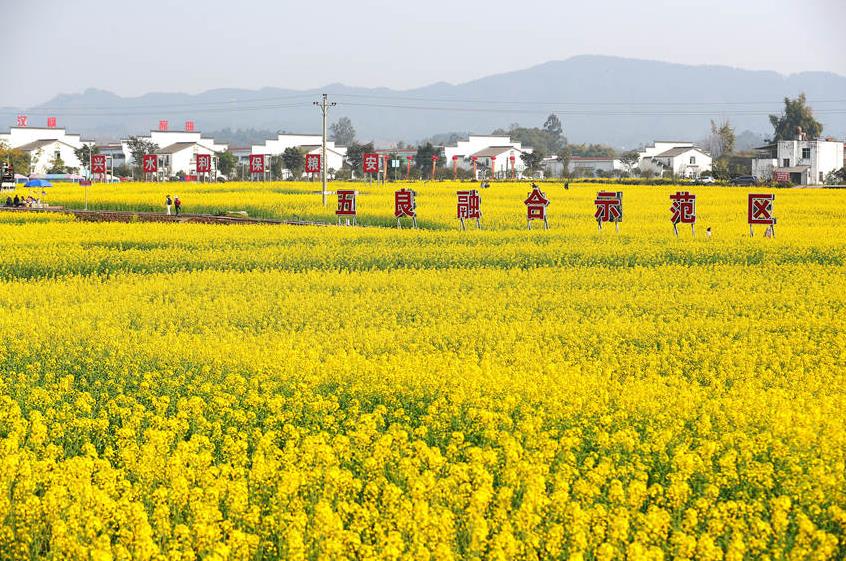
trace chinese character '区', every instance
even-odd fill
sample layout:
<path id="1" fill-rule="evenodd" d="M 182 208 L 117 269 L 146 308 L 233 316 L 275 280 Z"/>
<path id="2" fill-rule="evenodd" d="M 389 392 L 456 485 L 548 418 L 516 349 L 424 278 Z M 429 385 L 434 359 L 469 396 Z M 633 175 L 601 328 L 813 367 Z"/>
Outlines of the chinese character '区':
<path id="1" fill-rule="evenodd" d="M 765 232 L 766 237 L 774 237 L 774 226 L 776 223 L 776 219 L 773 215 L 773 203 L 775 196 L 774 194 L 749 194 L 748 201 L 747 217 L 750 228 L 750 236 L 753 236 L 753 226 L 756 224 L 762 224 L 768 226 Z"/>
<path id="2" fill-rule="evenodd" d="M 748 224 L 764 224 L 768 225 L 775 224 L 776 220 L 773 216 L 773 208 L 774 194 L 749 194 L 748 203 Z"/>

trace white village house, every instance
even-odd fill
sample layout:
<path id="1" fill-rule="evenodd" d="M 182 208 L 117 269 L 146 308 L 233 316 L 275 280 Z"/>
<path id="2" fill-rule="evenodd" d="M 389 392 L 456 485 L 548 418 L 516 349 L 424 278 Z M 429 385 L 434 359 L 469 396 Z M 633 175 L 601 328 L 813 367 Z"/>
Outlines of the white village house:
<path id="1" fill-rule="evenodd" d="M 606 157 L 592 157 L 572 156 L 569 161 L 568 170 L 571 176 L 578 177 L 591 177 L 596 176 L 598 171 L 605 175 L 609 175 L 618 174 L 626 171 L 625 166 L 619 159 Z"/>
<path id="2" fill-rule="evenodd" d="M 251 151 L 252 155 L 279 156 L 288 148 L 295 148 L 301 150 L 305 155 L 322 154 L 322 146 L 323 138 L 321 134 L 303 134 L 279 133 L 276 139 L 268 139 L 264 144 L 252 146 Z M 325 167 L 330 176 L 336 171 L 341 169 L 346 159 L 347 147 L 343 146 L 337 146 L 333 141 L 327 140 L 326 145 L 327 149 Z M 284 170 L 283 175 L 286 180 L 290 175 L 290 170 Z M 269 168 L 269 162 L 266 162 L 266 169 Z"/>
<path id="3" fill-rule="evenodd" d="M 643 172 L 650 172 L 658 176 L 671 175 L 676 177 L 697 178 L 703 173 L 712 171 L 712 156 L 689 141 L 655 141 L 653 145 L 647 147 L 640 151 L 637 167 Z"/>
<path id="4" fill-rule="evenodd" d="M 453 161 L 457 161 L 458 167 L 467 170 L 472 170 L 475 158 L 477 179 L 492 176 L 502 178 L 511 177 L 512 171 L 516 173 L 517 177 L 522 177 L 526 167 L 521 157 L 524 153 L 532 153 L 533 149 L 529 147 L 522 147 L 521 143 L 512 141 L 509 136 L 489 135 L 469 135 L 468 140 L 458 141 L 455 146 L 444 146 L 445 166 L 449 168 L 453 165 Z"/>
<path id="5" fill-rule="evenodd" d="M 196 154 L 212 154 L 212 170 L 210 176 L 214 178 L 217 174 L 217 155 L 228 148 L 227 144 L 217 142 L 212 138 L 202 136 L 201 132 L 192 130 L 151 130 L 148 135 L 139 138 L 153 143 L 158 147 L 155 153 L 159 155 L 158 164 L 158 176 L 162 178 L 175 176 L 180 173 L 190 176 L 196 176 Z M 112 144 L 99 146 L 100 152 L 110 156 L 115 166 L 124 163 L 131 165 L 135 164 L 128 145 L 128 139 L 124 139 L 118 144 Z"/>
<path id="6" fill-rule="evenodd" d="M 799 131 L 795 140 L 782 140 L 775 143 L 757 148 L 759 157 L 752 160 L 752 174 L 763 181 L 778 180 L 786 180 L 799 185 L 817 185 L 825 183 L 828 174 L 844 167 L 844 143 L 836 140 L 807 140 Z"/>
<path id="7" fill-rule="evenodd" d="M 58 154 L 65 167 L 79 170 L 86 165 L 77 158 L 74 150 L 81 148 L 85 145 L 92 145 L 93 141 L 83 141 L 78 134 L 68 133 L 65 128 L 46 127 L 14 126 L 6 133 L 0 133 L 0 142 L 12 148 L 27 152 L 30 156 L 31 162 L 29 170 L 15 170 L 19 173 L 26 174 L 46 174 Z"/>

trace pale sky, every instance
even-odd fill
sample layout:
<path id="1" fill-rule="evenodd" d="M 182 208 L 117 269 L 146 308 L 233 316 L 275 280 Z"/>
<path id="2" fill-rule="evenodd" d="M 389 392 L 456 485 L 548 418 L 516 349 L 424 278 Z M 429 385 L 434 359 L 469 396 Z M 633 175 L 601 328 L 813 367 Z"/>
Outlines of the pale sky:
<path id="1" fill-rule="evenodd" d="M 44 102 L 59 93 L 77 93 L 92 86 L 127 97 L 154 91 L 195 93 L 209 89 L 232 87 L 255 89 L 267 86 L 303 89 L 339 82 L 355 86 L 407 89 L 439 81 L 456 83 L 582 54 L 603 54 L 690 64 L 713 64 L 790 73 L 817 69 L 846 75 L 846 0 L 684 0 L 674 1 L 594 0 L 588 1 L 484 0 L 407 2 L 366 0 L 287 1 L 151 0 L 136 2 L 77 0 L 0 0 L 0 66 L 3 75 L 0 106 L 28 106 Z"/>

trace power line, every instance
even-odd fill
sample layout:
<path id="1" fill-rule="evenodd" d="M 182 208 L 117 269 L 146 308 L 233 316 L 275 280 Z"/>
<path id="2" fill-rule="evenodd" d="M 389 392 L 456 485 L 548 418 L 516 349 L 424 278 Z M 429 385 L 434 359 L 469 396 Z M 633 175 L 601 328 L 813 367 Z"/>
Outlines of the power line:
<path id="1" fill-rule="evenodd" d="M 490 105 L 570 106 L 587 107 L 622 106 L 708 106 L 781 105 L 783 100 L 764 101 L 760 100 L 732 101 L 725 100 L 715 101 L 621 101 L 526 100 L 453 98 L 449 97 L 427 97 L 392 95 L 344 93 L 332 93 L 334 97 L 343 98 L 424 102 L 431 103 L 466 103 Z M 176 111 L 188 108 L 198 111 L 205 106 L 209 110 L 222 110 L 231 105 L 244 104 L 249 107 L 257 103 L 275 103 L 268 108 L 276 108 L 275 102 L 311 98 L 313 94 L 303 93 L 293 95 L 258 98 L 247 98 L 213 101 L 123 106 L 88 105 L 68 107 L 44 106 L 29 109 L 28 113 L 37 114 L 52 112 L 67 114 L 76 111 L 119 111 L 118 115 L 131 114 L 126 112 L 136 109 L 144 111 L 156 109 L 163 113 L 169 109 Z M 818 100 L 808 100 L 808 104 L 818 104 L 846 103 L 846 99 L 822 99 Z"/>
<path id="2" fill-rule="evenodd" d="M 518 104 L 541 105 L 566 105 L 589 106 L 624 105 L 727 105 L 781 105 L 784 100 L 763 101 L 759 100 L 741 101 L 639 101 L 560 101 L 512 100 L 441 98 L 435 98 L 381 95 L 373 94 L 358 94 L 346 93 L 344 94 L 332 94 L 336 97 L 348 97 L 393 100 L 468 103 L 491 104 Z M 836 100 L 807 100 L 807 104 L 838 103 L 846 103 L 846 98 Z"/>
<path id="3" fill-rule="evenodd" d="M 407 105 L 347 102 L 339 102 L 339 105 L 391 109 L 399 109 L 429 111 L 485 113 L 500 113 L 504 112 L 511 113 L 540 114 L 554 113 L 559 115 L 612 116 L 712 116 L 716 114 L 723 115 L 769 115 L 769 111 L 740 110 L 684 111 L 636 111 L 602 110 L 544 109 L 505 109 L 462 107 L 439 107 L 416 105 Z M 846 113 L 846 109 L 834 109 L 826 110 L 816 110 L 814 114 L 835 114 Z"/>

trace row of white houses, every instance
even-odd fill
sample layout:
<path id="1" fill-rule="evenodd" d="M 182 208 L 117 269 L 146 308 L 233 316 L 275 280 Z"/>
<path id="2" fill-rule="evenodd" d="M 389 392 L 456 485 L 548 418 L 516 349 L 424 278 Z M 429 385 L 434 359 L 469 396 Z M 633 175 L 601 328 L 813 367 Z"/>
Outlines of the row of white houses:
<path id="1" fill-rule="evenodd" d="M 186 122 L 185 130 L 169 130 L 163 121 L 159 128 L 140 138 L 151 144 L 158 159 L 158 176 L 171 177 L 178 175 L 196 176 L 197 155 L 210 155 L 212 164 L 211 178 L 217 176 L 218 154 L 231 149 L 248 174 L 248 163 L 250 155 L 263 155 L 267 158 L 265 168 L 270 169 L 269 159 L 283 154 L 287 148 L 295 148 L 306 154 L 322 154 L 322 135 L 316 134 L 277 133 L 277 137 L 249 147 L 234 148 L 194 131 L 193 122 Z M 712 158 L 710 154 L 690 141 L 659 140 L 639 151 L 637 162 L 626 164 L 617 158 L 599 157 L 571 157 L 567 171 L 570 176 L 608 175 L 637 170 L 657 176 L 696 178 L 712 170 Z M 762 180 L 783 178 L 797 184 L 822 184 L 828 174 L 843 167 L 844 145 L 842 141 L 799 138 L 786 140 L 760 148 L 758 158 L 752 160 L 752 174 Z M 526 172 L 523 156 L 534 152 L 532 147 L 523 146 L 506 135 L 469 135 L 467 139 L 443 148 L 445 166 L 475 172 L 476 178 L 523 177 Z M 30 153 L 31 165 L 29 170 L 15 170 L 20 173 L 45 174 L 58 159 L 67 168 L 87 173 L 88 162 L 80 162 L 75 151 L 86 145 L 95 146 L 94 142 L 60 127 L 12 126 L 7 133 L 0 133 L 0 144 Z M 110 168 L 134 164 L 128 138 L 116 143 L 96 145 L 100 153 L 108 156 Z M 327 141 L 325 166 L 330 173 L 341 169 L 346 161 L 347 147 Z M 549 156 L 542 161 L 543 174 L 550 176 L 564 176 L 563 162 L 557 156 Z M 291 177 L 289 170 L 283 170 L 283 178 Z"/>

